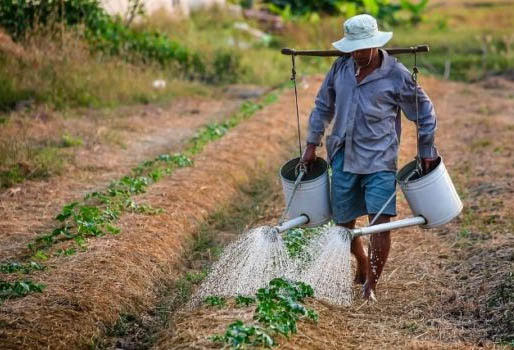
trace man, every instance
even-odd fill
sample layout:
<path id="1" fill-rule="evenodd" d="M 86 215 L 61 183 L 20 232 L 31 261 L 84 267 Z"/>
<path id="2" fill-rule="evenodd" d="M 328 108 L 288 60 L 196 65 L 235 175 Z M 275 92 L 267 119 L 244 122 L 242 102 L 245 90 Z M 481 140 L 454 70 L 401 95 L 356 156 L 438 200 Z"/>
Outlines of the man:
<path id="1" fill-rule="evenodd" d="M 334 119 L 331 135 L 326 138 L 327 153 L 332 169 L 331 194 L 333 217 L 336 224 L 352 229 L 358 217 L 367 214 L 370 221 L 395 191 L 395 176 L 397 168 L 397 155 L 401 131 L 401 109 L 410 121 L 418 119 L 419 131 L 418 145 L 423 171 L 428 172 L 437 164 L 438 154 L 434 144 L 434 135 L 436 127 L 436 116 L 431 101 L 421 88 L 414 82 L 410 73 L 402 64 L 379 48 L 386 44 L 392 37 L 392 32 L 379 32 L 377 22 L 372 16 L 364 14 L 349 18 L 344 24 L 344 38 L 332 44 L 335 48 L 352 55 L 337 59 L 325 79 L 318 93 L 313 111 L 310 116 L 306 150 L 301 160 L 308 165 L 316 158 L 316 147 L 320 145 L 325 130 Z M 358 237 L 352 241 L 351 250 L 358 263 L 355 281 L 363 284 L 363 298 L 375 300 L 375 288 L 388 256 L 390 247 L 390 231 L 370 236 L 370 245 L 366 254 L 362 238 Z M 396 198 L 394 198 L 374 223 L 378 224 L 389 222 L 391 217 L 396 215 Z M 415 88 L 418 95 L 418 118 L 416 116 Z"/>

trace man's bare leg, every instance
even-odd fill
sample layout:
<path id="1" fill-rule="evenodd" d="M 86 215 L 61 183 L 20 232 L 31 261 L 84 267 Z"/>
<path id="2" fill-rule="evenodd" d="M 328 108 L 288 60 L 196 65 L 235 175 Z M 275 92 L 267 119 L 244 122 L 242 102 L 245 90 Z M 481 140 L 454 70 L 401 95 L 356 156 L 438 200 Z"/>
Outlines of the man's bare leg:
<path id="1" fill-rule="evenodd" d="M 368 266 L 368 257 L 364 248 L 363 237 L 357 237 L 352 240 L 351 245 L 351 252 L 355 257 L 357 261 L 357 267 L 354 281 L 357 283 L 364 284 L 367 278 Z M 356 220 L 353 220 L 349 222 L 344 224 L 337 224 L 346 228 L 351 229 L 355 228 Z"/>
<path id="2" fill-rule="evenodd" d="M 370 246 L 368 252 L 369 262 L 367 280 L 363 287 L 363 296 L 367 299 L 372 298 L 378 281 L 388 257 L 391 242 L 390 237 L 390 231 L 373 234 L 370 237 Z M 382 215 L 376 220 L 375 224 L 378 224 L 390 222 L 390 216 Z M 373 219 L 374 215 L 369 215 L 369 221 Z"/>

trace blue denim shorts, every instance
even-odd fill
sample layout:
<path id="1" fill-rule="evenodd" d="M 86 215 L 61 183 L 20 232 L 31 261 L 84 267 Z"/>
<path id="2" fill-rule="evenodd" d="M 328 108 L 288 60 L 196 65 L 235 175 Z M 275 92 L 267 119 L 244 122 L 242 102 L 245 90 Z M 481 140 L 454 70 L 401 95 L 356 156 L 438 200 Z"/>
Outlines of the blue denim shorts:
<path id="1" fill-rule="evenodd" d="M 356 174 L 343 171 L 343 149 L 337 151 L 332 160 L 331 195 L 333 218 L 336 224 L 346 223 L 364 215 L 372 214 L 376 214 L 388 199 L 396 190 L 396 182 L 395 178 L 396 174 L 394 171 L 381 171 L 369 174 Z M 396 195 L 383 211 L 382 215 L 396 216 Z"/>

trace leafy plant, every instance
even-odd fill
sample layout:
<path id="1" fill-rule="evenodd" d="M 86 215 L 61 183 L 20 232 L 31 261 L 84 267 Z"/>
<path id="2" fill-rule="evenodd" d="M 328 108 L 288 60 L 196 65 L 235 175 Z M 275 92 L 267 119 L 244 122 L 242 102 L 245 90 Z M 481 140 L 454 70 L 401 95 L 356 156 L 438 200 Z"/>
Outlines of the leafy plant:
<path id="1" fill-rule="evenodd" d="M 224 297 L 218 296 L 209 296 L 204 299 L 204 303 L 205 303 L 211 306 L 216 306 L 221 307 L 225 305 L 226 305 L 226 300 Z"/>
<path id="2" fill-rule="evenodd" d="M 273 338 L 263 329 L 257 325 L 245 325 L 241 320 L 237 320 L 228 326 L 225 334 L 212 336 L 211 340 L 215 342 L 220 342 L 228 344 L 233 349 L 244 349 L 246 345 L 263 346 L 268 348 L 274 345 Z"/>
<path id="3" fill-rule="evenodd" d="M 45 266 L 33 261 L 27 263 L 13 262 L 15 261 L 11 262 L 7 262 L 0 264 L 0 272 L 5 274 L 18 273 L 28 274 L 32 272 L 33 271 L 40 270 L 44 270 Z"/>
<path id="4" fill-rule="evenodd" d="M 237 306 L 248 306 L 255 303 L 255 298 L 241 295 L 238 295 L 235 300 Z"/>
<path id="5" fill-rule="evenodd" d="M 259 289 L 256 295 L 257 306 L 254 315 L 253 319 L 263 325 L 263 327 L 253 324 L 245 324 L 240 320 L 238 320 L 228 326 L 226 332 L 222 335 L 214 335 L 211 339 L 216 342 L 222 342 L 227 344 L 233 349 L 242 349 L 245 345 L 249 345 L 270 347 L 275 345 L 271 334 L 280 334 L 287 337 L 297 331 L 296 324 L 300 317 L 304 317 L 316 323 L 319 315 L 313 310 L 309 309 L 302 305 L 302 301 L 307 297 L 312 297 L 314 293 L 312 287 L 302 282 L 296 282 L 280 278 L 275 278 L 269 282 L 267 287 Z M 254 301 L 253 298 L 239 296 L 235 299 L 237 304 L 246 304 Z"/>
<path id="6" fill-rule="evenodd" d="M 229 118 L 226 122 L 206 127 L 202 132 L 208 136 L 201 136 L 201 142 L 194 137 L 184 153 L 164 154 L 143 162 L 133 169 L 131 174 L 111 183 L 106 190 L 93 192 L 86 195 L 82 202 L 74 202 L 64 205 L 55 218 L 59 222 L 59 226 L 50 232 L 40 236 L 28 244 L 29 249 L 33 252 L 33 259 L 44 261 L 48 259 L 47 250 L 59 242 L 73 240 L 79 248 L 85 249 L 88 238 L 102 236 L 106 234 L 118 234 L 122 231 L 113 225 L 125 211 L 130 211 L 147 214 L 159 214 L 163 209 L 154 209 L 149 205 L 136 203 L 131 197 L 145 192 L 147 187 L 165 175 L 170 175 L 175 168 L 191 166 L 194 162 L 187 156 L 199 152 L 208 142 L 223 136 L 229 129 L 234 127 L 265 105 L 277 100 L 275 93 L 264 97 L 262 104 L 250 103 L 243 104 L 240 111 Z M 197 284 L 205 277 L 205 273 L 193 275 L 188 275 L 182 283 L 184 288 L 183 294 L 187 294 L 193 284 Z M 3 271 L 33 269 L 42 265 L 35 263 L 21 267 L 15 264 L 0 265 Z M 39 286 L 42 292 L 42 285 L 34 285 L 19 281 L 12 284 L 14 289 L 21 290 L 27 286 L 31 290 L 37 291 Z M 73 246 L 65 249 L 60 248 L 52 255 L 57 256 L 69 256 L 74 254 L 78 251 Z M 213 297 L 206 302 L 221 306 L 225 304 L 225 300 L 220 297 Z M 250 303 L 250 299 L 240 299 L 241 303 Z M 11 287 L 4 285 L 5 293 L 13 294 L 7 291 Z M 255 336 L 262 337 L 258 331 Z M 26 283 L 20 285 L 16 283 Z"/>
<path id="7" fill-rule="evenodd" d="M 304 248 L 312 237 L 319 234 L 320 228 L 294 228 L 296 229 L 291 229 L 286 232 L 283 237 L 288 252 L 291 257 L 298 257 L 302 253 Z"/>
<path id="8" fill-rule="evenodd" d="M 41 293 L 45 287 L 43 284 L 35 283 L 29 280 L 10 282 L 0 280 L 0 303 L 7 299 L 22 297 L 35 292 Z"/>
<path id="9" fill-rule="evenodd" d="M 74 248 L 68 248 L 66 249 L 58 249 L 55 254 L 55 256 L 71 256 L 75 254 L 76 254 L 77 250 Z"/>

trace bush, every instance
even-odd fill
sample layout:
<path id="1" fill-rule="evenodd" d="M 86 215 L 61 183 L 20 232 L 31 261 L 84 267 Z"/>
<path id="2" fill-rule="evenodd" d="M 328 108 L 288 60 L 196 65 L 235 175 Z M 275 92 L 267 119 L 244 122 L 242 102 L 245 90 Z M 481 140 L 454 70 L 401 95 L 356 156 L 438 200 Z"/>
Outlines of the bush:
<path id="1" fill-rule="evenodd" d="M 110 17 L 101 6 L 98 0 L 64 0 L 59 2 L 50 0 L 0 0 L 0 26 L 4 27 L 15 40 L 21 40 L 29 31 L 43 27 L 48 28 L 50 32 L 59 33 L 58 29 L 62 24 L 73 28 L 81 24 L 84 28 L 84 34 L 93 49 L 112 55 L 123 55 L 131 59 L 139 59 L 158 62 L 163 65 L 173 62 L 177 63 L 185 70 L 186 76 L 190 68 L 202 70 L 204 65 L 196 54 L 192 54 L 181 44 L 158 32 L 138 31 L 125 25 L 119 17 Z"/>

